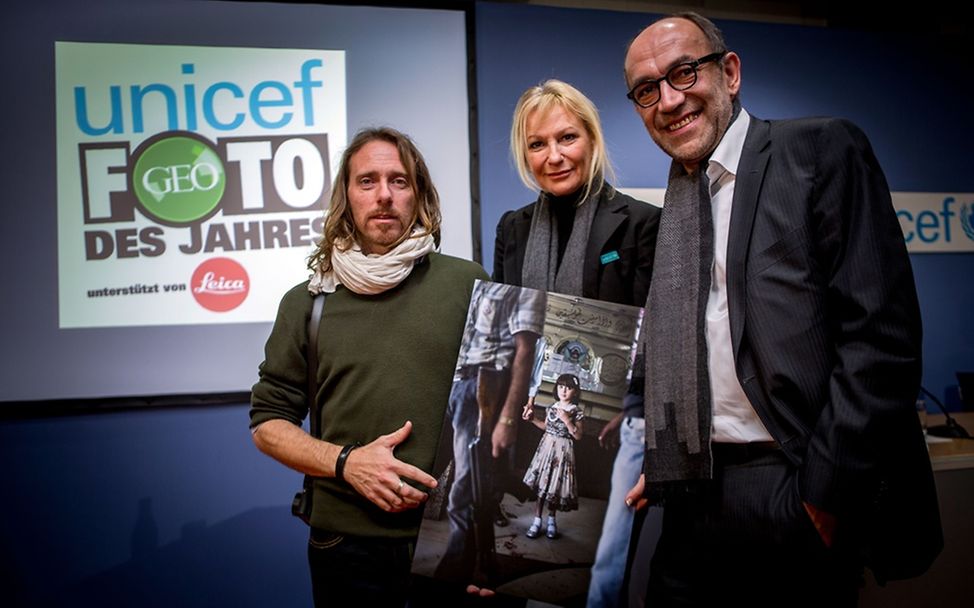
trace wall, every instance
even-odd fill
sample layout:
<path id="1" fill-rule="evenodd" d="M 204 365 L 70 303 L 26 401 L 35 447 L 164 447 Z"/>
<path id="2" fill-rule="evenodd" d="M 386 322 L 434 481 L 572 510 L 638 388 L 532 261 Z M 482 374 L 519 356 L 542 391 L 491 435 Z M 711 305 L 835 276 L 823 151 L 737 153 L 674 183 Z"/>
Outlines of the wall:
<path id="1" fill-rule="evenodd" d="M 98 606 L 310 606 L 310 586 L 304 554 L 306 526 L 289 515 L 290 496 L 301 486 L 301 476 L 281 467 L 258 452 L 250 440 L 246 404 L 224 407 L 138 411 L 0 423 L 5 496 L 0 513 L 0 571 L 5 605 Z"/>

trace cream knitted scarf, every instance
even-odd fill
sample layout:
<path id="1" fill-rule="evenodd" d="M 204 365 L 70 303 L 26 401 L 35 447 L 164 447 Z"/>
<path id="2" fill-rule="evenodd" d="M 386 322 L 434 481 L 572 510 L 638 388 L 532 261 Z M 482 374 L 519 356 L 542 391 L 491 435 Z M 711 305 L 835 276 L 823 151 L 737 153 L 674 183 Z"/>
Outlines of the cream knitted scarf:
<path id="1" fill-rule="evenodd" d="M 434 238 L 417 226 L 409 237 L 389 252 L 385 254 L 364 254 L 357 243 L 347 250 L 333 249 L 331 256 L 331 269 L 325 273 L 318 269 L 311 278 L 308 288 L 312 294 L 325 293 L 333 293 L 340 283 L 356 294 L 371 295 L 381 293 L 401 283 L 411 272 L 416 262 L 436 248 Z"/>

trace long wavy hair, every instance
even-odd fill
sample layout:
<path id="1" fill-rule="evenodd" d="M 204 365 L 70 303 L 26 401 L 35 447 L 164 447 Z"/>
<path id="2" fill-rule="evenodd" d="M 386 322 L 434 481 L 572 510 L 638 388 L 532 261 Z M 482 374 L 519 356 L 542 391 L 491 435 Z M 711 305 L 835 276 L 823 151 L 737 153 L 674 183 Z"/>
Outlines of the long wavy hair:
<path id="1" fill-rule="evenodd" d="M 408 136 L 390 127 L 361 129 L 343 152 L 338 173 L 333 185 L 328 208 L 325 212 L 325 223 L 322 237 L 308 261 L 308 267 L 313 272 L 320 270 L 324 272 L 331 269 L 331 255 L 336 248 L 340 251 L 347 251 L 357 242 L 358 236 L 348 199 L 348 191 L 350 176 L 350 159 L 366 145 L 374 141 L 383 141 L 396 146 L 415 199 L 415 212 L 408 226 L 420 226 L 422 230 L 419 236 L 432 235 L 437 246 L 440 242 L 441 216 L 438 192 L 433 184 L 426 162 L 416 146 Z M 407 230 L 392 246 L 397 246 L 411 236 L 411 230 Z"/>

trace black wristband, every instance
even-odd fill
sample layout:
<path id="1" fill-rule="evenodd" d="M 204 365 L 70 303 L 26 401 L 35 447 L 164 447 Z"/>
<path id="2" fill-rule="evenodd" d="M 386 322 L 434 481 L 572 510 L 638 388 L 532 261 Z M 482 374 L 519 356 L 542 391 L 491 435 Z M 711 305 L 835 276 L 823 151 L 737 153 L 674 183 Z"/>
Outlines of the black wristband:
<path id="1" fill-rule="evenodd" d="M 337 480 L 344 481 L 344 470 L 347 459 L 352 450 L 362 446 L 358 442 L 344 446 L 336 460 L 335 469 L 335 477 Z"/>

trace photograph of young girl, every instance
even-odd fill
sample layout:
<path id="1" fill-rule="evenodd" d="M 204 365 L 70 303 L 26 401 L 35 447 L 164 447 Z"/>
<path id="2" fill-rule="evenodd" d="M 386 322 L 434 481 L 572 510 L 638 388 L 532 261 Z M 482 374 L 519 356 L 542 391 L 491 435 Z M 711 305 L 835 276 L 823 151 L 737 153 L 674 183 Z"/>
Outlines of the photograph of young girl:
<path id="1" fill-rule="evenodd" d="M 520 607 L 522 599 L 571 608 L 586 607 L 599 540 L 615 533 L 628 542 L 629 531 L 606 519 L 617 447 L 602 441 L 613 418 L 620 418 L 644 310 L 632 306 L 486 281 L 475 287 L 465 335 L 458 355 L 451 401 L 457 405 L 445 415 L 435 469 L 439 484 L 426 503 L 412 566 L 417 592 L 413 606 L 441 605 L 444 597 L 450 605 L 464 605 L 470 588 L 485 589 L 503 598 L 499 605 Z M 498 456 L 491 451 L 494 432 L 499 428 L 515 435 L 514 443 Z M 512 356 L 502 354 L 495 345 L 511 342 Z M 515 375 L 520 378 L 518 391 L 510 397 Z M 521 358 L 519 342 L 531 347 Z M 467 497 L 460 509 L 457 497 Z"/>
<path id="2" fill-rule="evenodd" d="M 537 496 L 536 516 L 526 532 L 527 537 L 533 539 L 538 537 L 542 530 L 542 517 L 546 504 L 549 512 L 544 531 L 548 539 L 558 538 L 556 511 L 572 511 L 578 509 L 578 496 L 574 442 L 581 439 L 583 412 L 579 405 L 581 389 L 578 377 L 573 374 L 566 373 L 558 377 L 555 386 L 557 401 L 547 408 L 543 419 L 536 419 L 532 405 L 525 405 L 522 414 L 523 420 L 529 421 L 544 432 L 523 480 Z"/>

